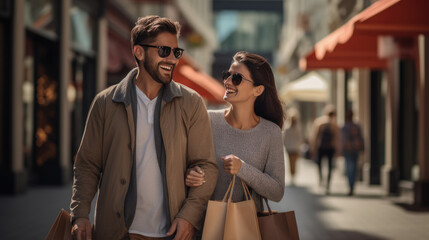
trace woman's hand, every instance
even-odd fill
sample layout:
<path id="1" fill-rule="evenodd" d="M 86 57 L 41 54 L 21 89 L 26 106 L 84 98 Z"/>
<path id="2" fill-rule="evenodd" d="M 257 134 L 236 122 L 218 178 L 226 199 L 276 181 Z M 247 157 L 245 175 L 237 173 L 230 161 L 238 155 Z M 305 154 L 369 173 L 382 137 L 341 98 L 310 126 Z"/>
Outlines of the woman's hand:
<path id="1" fill-rule="evenodd" d="M 194 167 L 189 169 L 188 168 L 185 182 L 186 186 L 191 187 L 196 187 L 200 186 L 205 183 L 205 175 L 203 171 L 200 167 L 196 166 Z"/>
<path id="2" fill-rule="evenodd" d="M 242 164 L 241 159 L 240 159 L 234 155 L 229 155 L 221 158 L 223 161 L 223 167 L 225 172 L 229 174 L 235 175 L 238 174 Z"/>

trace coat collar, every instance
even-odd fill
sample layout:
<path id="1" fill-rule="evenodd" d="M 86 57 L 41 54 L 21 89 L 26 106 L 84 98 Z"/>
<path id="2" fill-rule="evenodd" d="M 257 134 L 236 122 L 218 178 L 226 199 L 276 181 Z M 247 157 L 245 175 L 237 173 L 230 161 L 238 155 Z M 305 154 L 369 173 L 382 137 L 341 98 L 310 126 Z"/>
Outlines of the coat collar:
<path id="1" fill-rule="evenodd" d="M 114 92 L 112 99 L 115 102 L 121 102 L 128 106 L 132 101 L 131 92 L 134 88 L 135 84 L 135 78 L 138 72 L 138 68 L 133 68 L 127 75 L 117 86 Z M 163 100 L 167 102 L 172 101 L 176 97 L 181 97 L 182 93 L 181 89 L 178 83 L 172 81 L 168 84 L 164 84 L 164 89 Z"/>

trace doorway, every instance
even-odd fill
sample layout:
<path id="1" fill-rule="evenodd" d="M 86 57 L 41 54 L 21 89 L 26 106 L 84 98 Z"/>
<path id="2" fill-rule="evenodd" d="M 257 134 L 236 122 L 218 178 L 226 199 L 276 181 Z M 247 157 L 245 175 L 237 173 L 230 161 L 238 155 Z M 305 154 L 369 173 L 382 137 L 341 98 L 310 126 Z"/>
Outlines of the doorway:
<path id="1" fill-rule="evenodd" d="M 57 184 L 61 182 L 61 170 L 59 167 L 59 65 L 59 45 L 57 39 L 52 39 L 44 37 L 33 31 L 27 29 L 26 52 L 24 67 L 25 71 L 25 77 L 23 85 L 24 119 L 24 156 L 29 174 L 29 184 Z"/>
<path id="2" fill-rule="evenodd" d="M 370 120 L 371 127 L 370 136 L 371 141 L 370 144 L 370 184 L 375 185 L 381 185 L 381 168 L 385 162 L 385 136 L 386 128 L 385 124 L 386 118 L 386 104 L 387 82 L 383 77 L 383 71 L 372 70 L 370 74 L 370 88 L 371 86 L 370 94 L 371 98 L 370 113 L 371 113 Z"/>
<path id="3" fill-rule="evenodd" d="M 399 85 L 400 83 L 399 92 L 399 108 L 398 115 L 399 119 L 398 140 L 398 163 L 400 180 L 412 181 L 412 172 L 413 166 L 417 164 L 417 156 L 418 146 L 417 142 L 418 122 L 417 94 L 416 83 L 417 79 L 416 74 L 416 69 L 414 60 L 408 59 L 402 59 L 399 64 Z"/>

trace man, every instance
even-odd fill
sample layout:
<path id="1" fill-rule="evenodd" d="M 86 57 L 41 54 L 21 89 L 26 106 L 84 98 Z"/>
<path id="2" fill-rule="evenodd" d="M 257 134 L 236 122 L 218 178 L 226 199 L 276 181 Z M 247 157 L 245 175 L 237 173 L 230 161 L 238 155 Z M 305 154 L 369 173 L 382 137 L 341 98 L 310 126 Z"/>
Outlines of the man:
<path id="1" fill-rule="evenodd" d="M 72 233 L 75 239 L 91 239 L 91 231 L 96 239 L 174 239 L 192 239 L 194 228 L 201 229 L 204 210 L 217 182 L 217 171 L 210 122 L 204 103 L 197 93 L 173 81 L 172 76 L 176 64 L 183 53 L 183 49 L 178 48 L 178 37 L 180 33 L 180 24 L 157 16 L 149 16 L 139 19 L 131 32 L 131 45 L 138 67 L 134 69 L 118 84 L 108 88 L 97 95 L 91 106 L 81 144 L 75 159 L 73 193 L 71 201 Z M 198 187 L 186 189 L 185 184 L 185 174 L 187 169 L 198 165 L 205 174 L 206 183 Z M 98 195 L 93 232 L 88 218 L 92 199 L 98 189 Z"/>
<path id="2" fill-rule="evenodd" d="M 326 156 L 328 163 L 328 173 L 326 185 L 326 194 L 329 194 L 330 186 L 331 174 L 333 166 L 333 159 L 336 154 L 338 154 L 340 141 L 340 135 L 339 128 L 336 122 L 336 112 L 334 106 L 330 105 L 326 105 L 324 111 L 325 115 L 319 117 L 315 120 L 313 124 L 311 137 L 310 141 L 311 151 L 318 164 L 319 176 L 319 182 L 321 186 L 323 182 L 322 161 Z"/>
<path id="3" fill-rule="evenodd" d="M 349 191 L 348 195 L 351 196 L 354 194 L 354 190 L 357 168 L 359 153 L 364 150 L 364 143 L 362 134 L 361 129 L 359 124 L 353 121 L 353 112 L 350 108 L 346 112 L 345 123 L 341 129 L 341 142 L 342 152 L 344 157 L 346 161 L 346 174 L 348 179 L 349 185 Z"/>

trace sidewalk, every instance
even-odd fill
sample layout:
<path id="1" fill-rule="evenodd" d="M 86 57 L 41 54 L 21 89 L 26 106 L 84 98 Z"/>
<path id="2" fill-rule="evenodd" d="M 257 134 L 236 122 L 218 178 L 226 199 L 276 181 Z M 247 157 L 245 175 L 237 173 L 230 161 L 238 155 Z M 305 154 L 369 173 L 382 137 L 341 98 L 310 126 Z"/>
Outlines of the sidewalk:
<path id="1" fill-rule="evenodd" d="M 25 194 L 14 196 L 5 196 L 0 195 L 0 231 L 1 235 L 0 239 L 5 240 L 32 240 L 45 239 L 45 238 L 61 209 L 65 209 L 67 212 L 71 212 L 69 206 L 72 193 L 72 184 L 71 181 L 68 185 L 62 186 L 42 186 L 30 188 Z M 93 214 L 95 205 L 95 201 L 93 201 L 90 217 L 91 222 L 93 222 Z"/>
<path id="2" fill-rule="evenodd" d="M 353 197 L 347 196 L 348 190 L 348 184 L 344 172 L 344 161 L 339 158 L 336 163 L 331 182 L 330 195 L 325 195 L 325 188 L 319 187 L 317 166 L 313 161 L 299 158 L 295 186 L 290 186 L 290 178 L 286 159 L 286 187 L 284 197 L 280 203 L 272 203 L 272 208 L 279 210 L 295 210 L 300 236 L 303 240 L 322 239 L 372 240 L 397 239 L 417 240 L 424 239 L 429 239 L 429 212 L 410 212 L 399 205 L 408 199 L 386 197 L 380 186 L 372 187 L 358 182 Z"/>
<path id="3" fill-rule="evenodd" d="M 0 227 L 1 239 L 8 240 L 45 239 L 46 236 L 51 226 L 55 220 L 62 207 L 68 211 L 72 190 L 70 185 L 59 187 L 32 187 L 24 194 L 13 196 L 0 196 Z"/>
<path id="4" fill-rule="evenodd" d="M 296 215 L 301 240 L 325 239 L 334 240 L 391 240 L 414 240 L 429 239 L 429 212 L 411 212 L 396 204 L 397 199 L 385 197 L 379 187 L 369 187 L 359 183 L 356 188 L 356 195 L 352 197 L 345 196 L 348 192 L 346 179 L 343 175 L 343 161 L 338 161 L 332 177 L 331 194 L 326 196 L 324 190 L 318 187 L 317 166 L 311 160 L 299 159 L 295 186 L 289 186 L 290 179 L 287 168 L 285 194 L 281 202 L 269 204 L 273 209 L 281 211 L 294 210 Z M 25 194 L 16 196 L 0 196 L 0 231 L 2 240 L 17 240 L 44 239 L 61 208 L 69 210 L 69 205 L 71 193 L 71 184 L 60 187 L 32 187 Z"/>

